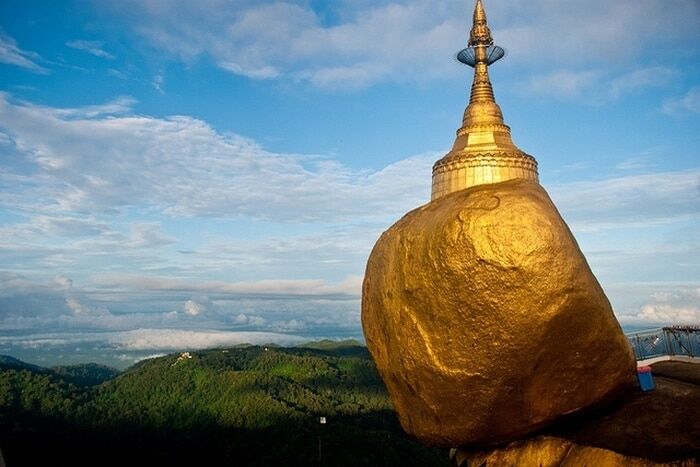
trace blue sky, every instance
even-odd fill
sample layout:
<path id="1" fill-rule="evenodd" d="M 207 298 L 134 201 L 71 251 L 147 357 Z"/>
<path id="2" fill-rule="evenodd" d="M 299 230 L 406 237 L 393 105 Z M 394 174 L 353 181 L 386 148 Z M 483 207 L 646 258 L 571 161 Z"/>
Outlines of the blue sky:
<path id="1" fill-rule="evenodd" d="M 467 43 L 472 1 L 223 1 L 145 0 L 52 2 L 4 0 L 0 5 L 0 350 L 44 364 L 91 359 L 124 365 L 144 356 L 172 350 L 251 342 L 293 343 L 319 337 L 360 337 L 359 293 L 366 257 L 379 234 L 407 211 L 429 200 L 431 165 L 450 148 L 468 97 L 472 71 L 456 62 L 453 55 Z M 496 42 L 509 52 L 490 72 L 497 97 L 518 147 L 538 158 L 541 180 L 572 229 L 623 325 L 629 328 L 700 322 L 700 9 L 697 0 L 631 0 L 609 1 L 487 0 L 485 4 Z"/>

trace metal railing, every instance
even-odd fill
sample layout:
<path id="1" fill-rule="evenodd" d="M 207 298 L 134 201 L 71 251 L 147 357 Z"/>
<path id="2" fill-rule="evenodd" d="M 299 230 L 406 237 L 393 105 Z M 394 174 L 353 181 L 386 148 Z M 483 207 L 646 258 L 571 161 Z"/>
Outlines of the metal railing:
<path id="1" fill-rule="evenodd" d="M 700 326 L 674 326 L 627 334 L 627 337 L 634 351 L 637 361 L 646 360 L 665 356 L 676 357 L 700 358 Z"/>

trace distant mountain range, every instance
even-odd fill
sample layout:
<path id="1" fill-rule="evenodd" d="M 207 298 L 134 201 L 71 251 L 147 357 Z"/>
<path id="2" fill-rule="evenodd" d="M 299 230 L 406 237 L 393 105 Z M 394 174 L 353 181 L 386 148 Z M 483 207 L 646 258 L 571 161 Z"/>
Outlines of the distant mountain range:
<path id="1" fill-rule="evenodd" d="M 28 363 L 7 355 L 0 355 L 0 370 L 26 370 L 38 374 L 53 376 L 79 387 L 93 386 L 115 378 L 121 372 L 107 366 L 94 363 L 89 363 L 65 366 L 58 366 L 50 368 L 46 368 Z"/>
<path id="2" fill-rule="evenodd" d="M 96 364 L 43 368 L 6 356 L 0 357 L 0 447 L 8 466 L 75 465 L 134 465 L 337 466 L 446 466 L 448 457 L 445 450 L 428 449 L 408 438 L 401 430 L 385 390 L 366 348 L 354 340 L 337 342 L 324 340 L 299 347 L 250 346 L 173 354 L 140 362 L 122 372 Z"/>

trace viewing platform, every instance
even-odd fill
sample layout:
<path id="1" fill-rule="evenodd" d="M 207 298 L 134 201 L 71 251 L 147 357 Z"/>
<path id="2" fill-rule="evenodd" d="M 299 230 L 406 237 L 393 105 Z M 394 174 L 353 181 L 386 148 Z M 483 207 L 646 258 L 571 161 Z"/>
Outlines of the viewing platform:
<path id="1" fill-rule="evenodd" d="M 638 365 L 650 365 L 658 362 L 669 361 L 692 362 L 700 363 L 700 326 L 671 326 L 626 334 L 633 349 Z"/>

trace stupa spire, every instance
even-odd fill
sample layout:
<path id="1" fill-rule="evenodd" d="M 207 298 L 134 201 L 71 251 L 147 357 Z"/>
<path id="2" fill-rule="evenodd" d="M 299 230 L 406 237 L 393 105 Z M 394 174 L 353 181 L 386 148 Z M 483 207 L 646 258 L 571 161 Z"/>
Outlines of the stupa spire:
<path id="1" fill-rule="evenodd" d="M 486 14 L 481 0 L 477 0 L 473 16 L 473 25 L 470 34 L 470 38 L 468 44 L 470 46 L 484 45 L 488 46 L 493 44 L 493 40 L 491 36 L 491 32 L 487 24 Z"/>
<path id="2" fill-rule="evenodd" d="M 433 170 L 432 199 L 437 199 L 450 193 L 481 184 L 496 183 L 517 178 L 538 181 L 537 166 L 536 160 L 516 147 L 511 138 L 510 129 L 504 122 L 501 110 L 496 102 L 489 74 L 489 66 L 505 56 L 505 51 L 494 44 L 482 0 L 476 0 L 472 25 L 467 46 L 457 54 L 457 60 L 475 69 L 469 104 L 464 113 L 462 126 L 457 132 L 457 137 L 451 151 L 444 157 L 435 163 Z"/>

